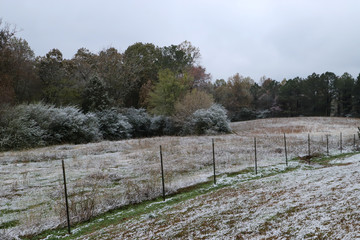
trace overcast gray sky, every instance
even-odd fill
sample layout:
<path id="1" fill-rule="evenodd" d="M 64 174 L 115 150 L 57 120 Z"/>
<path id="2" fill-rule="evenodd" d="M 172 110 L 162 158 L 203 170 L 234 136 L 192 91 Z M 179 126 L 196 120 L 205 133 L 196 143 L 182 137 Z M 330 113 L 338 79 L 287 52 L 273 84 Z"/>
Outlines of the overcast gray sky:
<path id="1" fill-rule="evenodd" d="M 79 48 L 84 47 L 95 53 L 105 48 L 114 47 L 123 52 L 129 46 L 137 42 L 152 43 L 158 46 L 165 46 L 182 43 L 186 39 L 201 50 L 201 63 L 215 79 L 222 78 L 226 79 L 236 73 L 251 77 L 257 81 L 264 75 L 280 81 L 284 78 L 305 77 L 314 72 L 319 73 L 331 71 L 339 75 L 347 72 L 357 77 L 360 72 L 360 0 L 204 0 L 52 0 L 0 0 L 0 17 L 6 22 L 17 26 L 20 31 L 17 36 L 26 39 L 37 56 L 44 56 L 51 48 L 58 48 L 66 58 L 71 58 Z"/>

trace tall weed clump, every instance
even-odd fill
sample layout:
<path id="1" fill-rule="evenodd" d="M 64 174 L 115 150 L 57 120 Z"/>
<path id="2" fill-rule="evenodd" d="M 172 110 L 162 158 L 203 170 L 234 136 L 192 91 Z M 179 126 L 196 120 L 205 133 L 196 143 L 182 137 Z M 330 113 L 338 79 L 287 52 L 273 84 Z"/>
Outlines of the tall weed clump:
<path id="1" fill-rule="evenodd" d="M 200 109 L 194 112 L 185 124 L 184 129 L 185 134 L 195 134 L 200 135 L 204 134 L 225 133 L 232 132 L 229 124 L 229 120 L 227 116 L 227 113 L 224 107 L 218 104 L 213 104 L 210 108 L 206 109 Z"/>
<path id="2" fill-rule="evenodd" d="M 83 114 L 78 108 L 69 106 L 65 107 L 57 108 L 51 105 L 40 104 L 19 105 L 13 108 L 8 108 L 2 111 L 0 119 L 0 150 L 19 149 L 44 146 L 53 144 L 66 143 L 83 143 L 100 140 L 102 135 L 99 131 L 98 121 L 95 115 L 91 113 Z"/>

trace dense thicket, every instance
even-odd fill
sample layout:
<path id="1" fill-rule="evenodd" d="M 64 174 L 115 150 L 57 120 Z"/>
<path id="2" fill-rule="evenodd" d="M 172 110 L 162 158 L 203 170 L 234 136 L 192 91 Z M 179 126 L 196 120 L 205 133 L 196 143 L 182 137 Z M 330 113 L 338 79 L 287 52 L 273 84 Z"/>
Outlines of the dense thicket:
<path id="1" fill-rule="evenodd" d="M 187 41 L 177 45 L 159 47 L 149 43 L 135 43 L 122 52 L 114 48 L 105 49 L 95 54 L 84 48 L 80 48 L 71 59 L 64 59 L 60 49 L 52 49 L 44 56 L 36 57 L 25 39 L 16 37 L 16 30 L 0 21 L 0 108 L 15 107 L 20 104 L 41 102 L 54 109 L 64 109 L 68 106 L 76 106 L 76 111 L 85 115 L 89 112 L 95 116 L 101 132 L 106 139 L 116 139 L 131 136 L 144 136 L 180 133 L 185 129 L 177 127 L 184 125 L 191 126 L 210 125 L 200 120 L 205 113 L 197 110 L 207 109 L 215 103 L 224 106 L 232 121 L 279 116 L 360 116 L 360 74 L 356 79 L 347 72 L 340 76 L 330 72 L 319 74 L 314 73 L 305 78 L 296 77 L 279 81 L 264 77 L 257 83 L 249 77 L 244 77 L 237 73 L 226 80 L 218 79 L 212 82 L 210 74 L 199 64 L 200 50 Z M 44 141 L 65 142 L 64 137 L 57 140 L 39 138 L 40 143 Z M 27 122 L 23 128 L 28 128 L 34 123 Z M 194 117 L 199 123 L 194 123 L 190 117 Z M 208 132 L 201 130 L 196 130 L 195 133 Z M 19 136 L 7 129 L 8 133 Z M 42 131 L 40 125 L 38 131 Z"/>
<path id="2" fill-rule="evenodd" d="M 91 113 L 84 114 L 77 107 L 64 107 L 58 108 L 51 105 L 37 104 L 31 104 L 29 105 L 19 105 L 14 108 L 3 109 L 0 118 L 0 150 L 17 149 L 44 146 L 53 144 L 68 143 L 85 143 L 100 140 L 102 137 L 99 126 L 99 122 L 95 115 Z"/>
<path id="3" fill-rule="evenodd" d="M 92 113 L 83 113 L 79 108 L 70 106 L 64 107 L 58 107 L 41 103 L 36 104 L 22 104 L 15 107 L 2 108 L 0 118 L 0 150 L 20 149 L 67 143 L 85 143 L 103 140 L 118 140 L 133 137 L 145 137 L 180 134 L 198 134 L 224 132 L 230 132 L 229 124 L 225 110 L 220 106 L 214 105 L 207 109 L 202 109 L 195 112 L 193 117 L 187 119 L 190 124 L 183 124 L 180 122 L 175 122 L 172 118 L 163 116 L 151 116 L 143 109 L 137 109 L 133 108 L 125 109 L 109 109 Z"/>

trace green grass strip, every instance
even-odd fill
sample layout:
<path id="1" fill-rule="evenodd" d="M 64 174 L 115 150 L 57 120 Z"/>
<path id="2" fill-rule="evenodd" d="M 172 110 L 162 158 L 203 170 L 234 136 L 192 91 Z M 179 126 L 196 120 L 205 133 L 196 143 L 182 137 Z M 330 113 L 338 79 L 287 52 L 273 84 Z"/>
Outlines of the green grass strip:
<path id="1" fill-rule="evenodd" d="M 85 234 L 89 234 L 103 228 L 121 223 L 130 219 L 137 218 L 143 215 L 151 213 L 167 206 L 171 206 L 176 204 L 216 190 L 242 182 L 250 181 L 298 170 L 300 166 L 294 167 L 287 167 L 284 169 L 272 169 L 272 171 L 266 171 L 267 167 L 259 168 L 259 175 L 253 175 L 253 168 L 249 168 L 236 172 L 218 175 L 219 180 L 221 177 L 234 178 L 233 181 L 222 183 L 221 181 L 217 185 L 213 185 L 213 181 L 209 181 L 184 188 L 180 189 L 176 193 L 167 196 L 167 200 L 163 202 L 161 197 L 152 200 L 148 200 L 137 204 L 129 205 L 108 212 L 95 217 L 88 221 L 72 226 L 72 234 L 68 236 L 66 228 L 45 231 L 35 236 L 23 236 L 22 239 L 42 239 L 46 238 L 47 240 L 56 239 L 75 239 Z M 359 153 L 345 153 L 336 156 L 316 158 L 311 161 L 322 165 L 325 167 L 337 164 L 330 164 L 331 160 L 348 157 Z M 246 173 L 245 178 L 234 179 Z"/>

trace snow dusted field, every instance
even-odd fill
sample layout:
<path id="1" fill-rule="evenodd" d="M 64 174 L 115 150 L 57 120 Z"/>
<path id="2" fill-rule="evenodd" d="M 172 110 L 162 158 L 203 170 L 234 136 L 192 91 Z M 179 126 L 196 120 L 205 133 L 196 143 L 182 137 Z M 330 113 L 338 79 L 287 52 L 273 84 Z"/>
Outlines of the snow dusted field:
<path id="1" fill-rule="evenodd" d="M 128 204 L 154 198 L 161 195 L 161 182 L 159 152 L 159 144 L 163 147 L 166 189 L 167 194 L 175 192 L 181 188 L 205 181 L 212 175 L 212 160 L 211 139 L 214 138 L 218 173 L 239 171 L 253 165 L 254 157 L 253 137 L 257 137 L 257 154 L 259 167 L 285 164 L 283 132 L 287 135 L 288 159 L 308 154 L 308 133 L 311 138 L 311 154 L 321 154 L 326 152 L 326 135 L 329 135 L 329 146 L 330 154 L 340 153 L 339 133 L 342 133 L 343 152 L 351 152 L 354 147 L 354 136 L 360 123 L 359 119 L 339 118 L 282 118 L 232 123 L 234 134 L 213 136 L 189 137 L 164 137 L 95 143 L 83 145 L 64 145 L 24 151 L 0 153 L 0 234 L 19 235 L 32 234 L 65 224 L 61 161 L 65 161 L 72 220 L 72 222 L 80 221 L 102 212 Z M 250 237 L 262 236 L 254 230 L 261 222 L 269 224 L 269 228 L 280 232 L 265 231 L 267 236 L 277 236 L 285 233 L 286 229 L 306 228 L 296 230 L 299 235 L 319 231 L 324 227 L 334 228 L 331 216 L 335 218 L 328 209 L 315 218 L 306 219 L 307 214 L 323 207 L 315 205 L 322 196 L 327 208 L 335 205 L 326 202 L 333 198 L 342 200 L 344 205 L 347 199 L 358 200 L 352 198 L 356 194 L 346 197 L 341 191 L 342 187 L 334 188 L 334 196 L 328 197 L 327 187 L 356 183 L 358 162 L 356 158 L 350 165 L 312 170 L 303 170 L 263 179 L 221 190 L 179 205 L 180 215 L 173 209 L 174 219 L 179 216 L 178 223 L 185 224 L 182 215 L 187 215 L 193 220 L 197 230 L 190 224 L 183 234 L 209 237 L 225 235 L 234 237 L 238 234 Z M 143 219 L 137 224 L 150 224 L 160 219 Z M 175 221 L 164 234 L 173 234 L 177 223 Z M 208 212 L 211 221 L 206 220 L 206 211 L 218 212 L 220 219 Z M 344 209 L 345 224 L 352 219 Z M 331 171 L 337 171 L 344 174 L 337 179 Z M 298 218 L 297 212 L 302 212 L 304 208 L 304 218 Z M 211 224 L 202 230 L 197 224 Z M 235 201 L 239 204 L 235 209 L 229 210 Z M 125 228 L 136 228 L 135 222 Z M 323 224 L 323 217 L 328 219 L 329 224 Z M 233 219 L 231 215 L 236 215 L 242 221 Z M 324 188 L 319 186 L 324 177 Z M 273 214 L 279 214 L 278 218 L 272 219 Z M 228 208 L 229 212 L 227 218 L 224 212 Z M 308 194 L 315 190 L 313 198 Z M 351 208 L 347 210 L 349 214 L 354 213 Z M 226 197 L 220 197 L 223 190 Z M 318 191 L 326 191 L 320 196 Z M 216 230 L 217 223 L 221 230 Z M 134 229 L 132 234 L 139 232 Z M 299 201 L 304 205 L 297 205 Z M 246 214 L 250 212 L 255 215 Z"/>
<path id="2" fill-rule="evenodd" d="M 77 239 L 88 239 L 92 237 L 96 239 L 360 239 L 360 198 L 360 154 L 346 159 L 337 160 L 341 165 L 328 167 L 302 168 L 286 173 L 250 181 L 240 182 L 235 178 L 227 179 L 223 177 L 222 181 L 233 181 L 232 185 L 162 209 L 143 216 L 122 222 L 83 236 Z"/>

